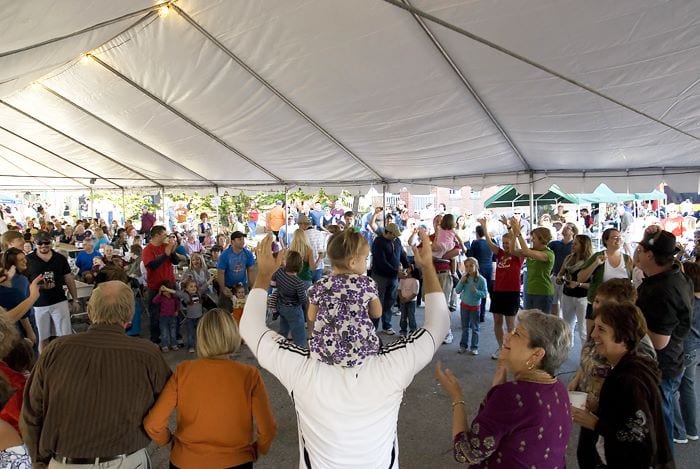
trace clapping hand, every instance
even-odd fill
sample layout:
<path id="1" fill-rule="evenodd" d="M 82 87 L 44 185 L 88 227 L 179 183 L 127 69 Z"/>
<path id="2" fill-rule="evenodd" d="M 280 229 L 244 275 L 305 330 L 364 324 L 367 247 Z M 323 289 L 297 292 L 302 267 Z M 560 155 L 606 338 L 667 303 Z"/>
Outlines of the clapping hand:
<path id="1" fill-rule="evenodd" d="M 509 222 L 507 217 L 505 215 L 501 215 L 499 219 L 501 223 L 507 227 L 509 226 Z"/>
<path id="2" fill-rule="evenodd" d="M 515 217 L 511 217 L 510 222 L 510 226 L 515 236 L 519 236 L 521 233 L 521 227 L 520 220 Z"/>
<path id="3" fill-rule="evenodd" d="M 258 269 L 258 276 L 265 277 L 271 277 L 274 272 L 279 268 L 286 256 L 286 251 L 282 250 L 274 257 L 272 250 L 272 245 L 274 238 L 271 234 L 267 234 L 263 240 L 259 242 L 255 250 Z"/>
<path id="4" fill-rule="evenodd" d="M 433 258 L 430 239 L 425 229 L 421 227 L 418 232 L 420 239 L 419 245 L 413 248 L 414 254 L 414 259 L 419 267 L 424 269 L 432 266 Z"/>
<path id="5" fill-rule="evenodd" d="M 458 380 L 449 368 L 443 371 L 442 367 L 442 363 L 438 360 L 435 371 L 435 377 L 439 383 L 451 398 L 453 402 L 463 400 L 463 392 Z"/>

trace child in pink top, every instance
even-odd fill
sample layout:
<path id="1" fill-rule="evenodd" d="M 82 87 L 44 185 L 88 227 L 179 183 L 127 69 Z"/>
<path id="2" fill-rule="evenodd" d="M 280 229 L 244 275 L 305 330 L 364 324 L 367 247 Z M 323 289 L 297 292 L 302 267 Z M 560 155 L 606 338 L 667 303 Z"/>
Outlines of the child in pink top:
<path id="1" fill-rule="evenodd" d="M 451 261 L 450 268 L 452 274 L 456 274 L 456 263 L 453 259 L 463 251 L 464 245 L 462 241 L 454 230 L 455 226 L 455 217 L 451 214 L 445 214 L 440 224 L 436 229 L 434 241 L 432 247 L 433 256 L 439 258 Z"/>
<path id="2" fill-rule="evenodd" d="M 160 306 L 159 317 L 161 337 L 161 348 L 164 353 L 169 350 L 178 350 L 176 334 L 177 316 L 180 306 L 180 299 L 176 296 L 176 292 L 173 285 L 166 281 L 161 284 L 159 292 L 153 299 L 153 303 Z"/>

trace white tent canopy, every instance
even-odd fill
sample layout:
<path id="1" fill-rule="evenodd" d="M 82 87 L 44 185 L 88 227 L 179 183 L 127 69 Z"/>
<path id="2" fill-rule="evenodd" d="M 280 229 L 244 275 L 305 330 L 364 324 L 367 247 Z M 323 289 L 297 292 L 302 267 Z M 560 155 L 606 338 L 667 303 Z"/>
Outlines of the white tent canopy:
<path id="1" fill-rule="evenodd" d="M 509 184 L 545 189 L 554 183 L 571 192 L 589 192 L 603 180 L 616 191 L 648 190 L 664 180 L 680 191 L 697 191 L 700 171 L 700 3 L 696 0 L 527 0 L 350 0 L 177 0 L 166 15 L 158 15 L 158 0 L 90 1 L 0 1 L 0 188 L 52 189 L 119 189 L 139 187 L 250 188 L 387 185 L 391 189 L 415 184 L 447 186 Z"/>

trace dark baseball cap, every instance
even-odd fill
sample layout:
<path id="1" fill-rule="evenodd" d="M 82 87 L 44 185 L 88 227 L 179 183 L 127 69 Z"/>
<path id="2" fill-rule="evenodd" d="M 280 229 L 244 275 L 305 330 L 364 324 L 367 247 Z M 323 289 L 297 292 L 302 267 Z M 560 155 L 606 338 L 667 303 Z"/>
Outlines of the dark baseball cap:
<path id="1" fill-rule="evenodd" d="M 651 251 L 656 255 L 665 257 L 672 256 L 679 252 L 679 248 L 677 246 L 676 237 L 670 232 L 663 230 L 659 230 L 655 232 L 645 231 L 643 239 L 638 243 L 646 249 L 644 250 Z"/>

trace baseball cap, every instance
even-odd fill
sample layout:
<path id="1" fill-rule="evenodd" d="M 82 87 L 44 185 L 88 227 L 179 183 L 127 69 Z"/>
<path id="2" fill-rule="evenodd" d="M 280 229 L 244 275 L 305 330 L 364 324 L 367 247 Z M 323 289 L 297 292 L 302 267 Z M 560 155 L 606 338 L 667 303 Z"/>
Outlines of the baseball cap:
<path id="1" fill-rule="evenodd" d="M 311 221 L 309 217 L 303 214 L 299 216 L 297 222 L 298 225 L 311 225 Z"/>
<path id="2" fill-rule="evenodd" d="M 678 251 L 676 240 L 676 237 L 670 232 L 663 230 L 659 230 L 655 232 L 645 232 L 643 239 L 638 243 L 646 250 L 651 251 L 656 255 L 666 257 L 675 255 Z"/>
<path id="3" fill-rule="evenodd" d="M 235 231 L 231 234 L 231 238 L 232 240 L 235 239 L 242 238 L 246 237 L 246 234 L 240 231 Z"/>
<path id="4" fill-rule="evenodd" d="M 392 234 L 397 237 L 401 235 L 401 231 L 398 225 L 394 223 L 389 223 L 385 228 L 385 232 Z"/>

